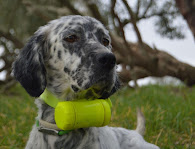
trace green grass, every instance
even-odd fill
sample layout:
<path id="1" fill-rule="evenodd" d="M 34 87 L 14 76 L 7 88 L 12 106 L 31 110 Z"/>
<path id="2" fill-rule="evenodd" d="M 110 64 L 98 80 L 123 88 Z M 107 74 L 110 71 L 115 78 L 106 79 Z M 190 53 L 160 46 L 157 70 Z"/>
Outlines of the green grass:
<path id="1" fill-rule="evenodd" d="M 23 88 L 18 85 L 18 86 L 7 91 L 3 94 L 0 95 L 0 149 L 20 149 L 24 148 L 25 144 L 28 139 L 28 136 L 33 124 L 35 120 L 36 112 L 37 110 L 35 106 L 34 101 L 24 90 Z"/>
<path id="2" fill-rule="evenodd" d="M 163 86 L 151 85 L 149 86 L 142 87 L 136 90 L 124 88 L 117 93 L 111 97 L 113 104 L 112 115 L 112 119 L 111 126 L 117 126 L 124 127 L 130 129 L 136 129 L 136 107 L 141 107 L 146 119 L 146 132 L 144 137 L 147 141 L 155 144 L 159 146 L 163 149 L 191 149 L 195 148 L 195 88 L 194 88 Z M 5 93 L 0 95 L 0 149 L 20 149 L 24 147 L 29 135 L 29 133 L 35 120 L 36 112 L 37 110 L 34 103 L 34 100 L 30 97 L 25 92 L 18 84 L 17 86 L 11 89 Z"/>
<path id="3" fill-rule="evenodd" d="M 141 107 L 146 119 L 146 129 L 145 138 L 146 140 L 159 146 L 163 149 L 168 149 L 173 148 L 178 149 L 191 148 L 195 148 L 195 88 L 175 87 L 151 85 L 153 86 L 146 86 L 136 90 L 124 89 L 112 97 L 113 105 L 113 117 L 111 125 L 120 126 L 131 129 L 136 129 L 136 107 Z"/>

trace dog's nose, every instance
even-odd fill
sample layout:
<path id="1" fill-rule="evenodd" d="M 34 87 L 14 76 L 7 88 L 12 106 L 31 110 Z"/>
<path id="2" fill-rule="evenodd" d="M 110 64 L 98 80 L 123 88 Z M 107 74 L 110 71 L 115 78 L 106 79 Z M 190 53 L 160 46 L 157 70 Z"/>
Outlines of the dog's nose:
<path id="1" fill-rule="evenodd" d="M 102 67 L 107 69 L 111 69 L 115 66 L 116 62 L 116 56 L 115 58 L 114 54 L 110 53 L 100 53 L 102 54 L 98 54 L 97 58 L 98 64 Z"/>

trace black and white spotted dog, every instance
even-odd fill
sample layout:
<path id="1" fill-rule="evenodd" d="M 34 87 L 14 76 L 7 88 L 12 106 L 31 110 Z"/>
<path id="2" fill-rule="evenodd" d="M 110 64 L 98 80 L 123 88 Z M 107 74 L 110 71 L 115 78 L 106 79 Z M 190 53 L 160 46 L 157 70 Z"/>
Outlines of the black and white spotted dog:
<path id="1" fill-rule="evenodd" d="M 47 25 L 39 28 L 23 49 L 14 63 L 13 68 L 14 76 L 22 85 L 31 96 L 35 97 L 39 97 L 46 88 L 53 94 L 61 99 L 68 100 L 79 98 L 82 91 L 87 89 L 87 93 L 81 98 L 107 98 L 115 92 L 119 88 L 119 83 L 116 72 L 116 60 L 111 51 L 111 41 L 108 32 L 100 22 L 90 17 L 76 16 L 67 16 L 56 20 L 52 21 Z M 46 133 L 40 132 L 35 125 L 34 125 L 26 146 L 27 149 L 121 149 L 158 149 L 158 147 L 145 141 L 141 135 L 136 131 L 122 128 L 108 127 L 93 127 L 74 130 L 62 136 L 53 135 Z M 39 110 L 37 119 L 41 119 L 50 123 L 55 123 L 54 116 L 54 109 L 45 103 L 40 99 L 36 99 L 35 103 L 38 105 Z"/>

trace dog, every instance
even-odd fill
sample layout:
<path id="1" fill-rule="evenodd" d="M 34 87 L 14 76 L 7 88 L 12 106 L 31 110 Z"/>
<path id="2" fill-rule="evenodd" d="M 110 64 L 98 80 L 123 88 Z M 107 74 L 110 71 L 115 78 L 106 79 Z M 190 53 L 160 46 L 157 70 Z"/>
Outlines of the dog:
<path id="1" fill-rule="evenodd" d="M 101 23 L 92 17 L 84 16 L 65 16 L 50 22 L 46 25 L 38 29 L 21 51 L 13 65 L 13 73 L 16 78 L 30 95 L 34 97 L 38 97 L 43 93 L 46 88 L 54 95 L 65 101 L 69 101 L 80 98 L 105 99 L 109 97 L 118 90 L 120 85 L 116 70 L 116 59 L 111 50 L 111 41 L 109 33 Z M 160 149 L 156 146 L 145 141 L 139 133 L 139 129 L 133 130 L 129 130 L 117 127 L 93 127 L 77 129 L 61 136 L 53 135 L 45 132 L 41 132 L 38 130 L 36 125 L 34 125 L 30 134 L 30 136 L 25 149 Z M 49 123 L 55 124 L 54 115 L 54 108 L 51 107 L 39 98 L 34 101 L 36 102 L 38 109 L 38 115 L 36 119 L 41 119 Z M 81 94 L 82 90 L 87 92 L 85 94 Z"/>

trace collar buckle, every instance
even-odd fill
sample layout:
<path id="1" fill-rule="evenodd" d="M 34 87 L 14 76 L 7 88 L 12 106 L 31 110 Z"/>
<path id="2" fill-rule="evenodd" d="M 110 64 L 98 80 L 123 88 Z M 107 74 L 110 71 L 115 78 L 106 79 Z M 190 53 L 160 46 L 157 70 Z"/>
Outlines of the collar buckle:
<path id="1" fill-rule="evenodd" d="M 70 132 L 71 131 L 73 130 L 61 130 L 58 128 L 57 128 L 56 124 L 52 124 L 43 120 L 39 119 L 40 120 L 36 120 L 36 124 L 38 131 L 43 132 L 41 133 L 46 133 L 52 135 L 61 136 Z"/>
<path id="2" fill-rule="evenodd" d="M 52 135 L 54 135 L 58 136 L 59 135 L 59 131 L 53 129 L 45 128 L 41 126 L 39 126 L 38 129 L 40 132 L 45 133 Z"/>

